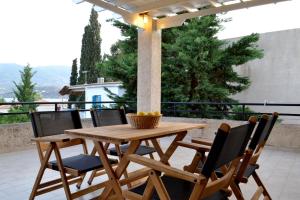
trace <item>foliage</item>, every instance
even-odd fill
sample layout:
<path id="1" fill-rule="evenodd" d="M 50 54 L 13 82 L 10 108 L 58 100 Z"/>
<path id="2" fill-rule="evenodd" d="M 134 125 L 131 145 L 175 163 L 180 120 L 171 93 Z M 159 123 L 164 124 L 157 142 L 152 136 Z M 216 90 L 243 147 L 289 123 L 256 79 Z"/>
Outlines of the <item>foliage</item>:
<path id="1" fill-rule="evenodd" d="M 42 96 L 35 91 L 35 85 L 37 84 L 32 83 L 32 78 L 36 72 L 33 72 L 31 67 L 28 65 L 24 67 L 23 71 L 20 71 L 21 78 L 21 82 L 17 84 L 15 81 L 13 82 L 15 86 L 15 88 L 13 91 L 15 96 L 19 103 L 20 102 L 33 102 Z M 24 105 L 20 107 L 23 109 L 21 110 L 28 111 L 35 110 L 37 106 L 35 105 Z"/>
<path id="2" fill-rule="evenodd" d="M 13 82 L 15 86 L 14 92 L 15 96 L 19 103 L 20 102 L 33 102 L 41 98 L 41 95 L 35 91 L 35 85 L 37 84 L 32 83 L 32 77 L 34 76 L 35 72 L 33 72 L 31 67 L 28 65 L 24 67 L 23 71 L 20 71 L 21 79 L 20 83 Z M 15 115 L 6 115 L 0 116 L 0 122 L 1 124 L 6 123 L 14 123 L 25 122 L 29 121 L 29 117 L 28 114 L 17 114 Z M 36 110 L 37 105 L 22 105 L 18 106 L 14 106 L 10 108 L 8 112 L 11 113 L 28 112 Z"/>
<path id="3" fill-rule="evenodd" d="M 5 103 L 5 102 L 4 98 L 0 97 L 0 103 Z"/>
<path id="4" fill-rule="evenodd" d="M 74 59 L 72 63 L 72 67 L 70 79 L 70 85 L 76 85 L 77 83 L 78 78 L 77 63 L 77 59 L 78 58 Z M 74 95 L 71 95 L 70 93 L 68 101 L 77 101 L 77 99 L 78 97 Z M 69 107 L 67 108 L 71 108 L 71 104 L 67 106 Z"/>
<path id="5" fill-rule="evenodd" d="M 98 22 L 98 14 L 92 7 L 89 23 L 85 28 L 82 40 L 81 54 L 80 63 L 80 68 L 79 73 L 78 84 L 82 84 L 85 83 L 85 76 L 84 71 L 87 71 L 87 83 L 95 83 L 99 74 L 96 68 L 97 63 L 101 61 L 101 43 L 100 30 L 101 26 Z"/>
<path id="6" fill-rule="evenodd" d="M 13 115 L 4 115 L 0 116 L 0 124 L 18 123 L 26 122 L 30 121 L 28 114 L 17 114 Z M 27 108 L 22 106 L 13 106 L 9 111 L 9 113 L 15 113 L 24 112 L 28 112 Z"/>
<path id="7" fill-rule="evenodd" d="M 70 79 L 70 85 L 76 85 L 77 83 L 78 76 L 77 65 L 77 58 L 75 58 L 72 63 L 72 67 Z"/>
<path id="8" fill-rule="evenodd" d="M 244 106 L 233 106 L 231 110 L 236 114 L 229 115 L 229 119 L 236 120 L 246 120 L 251 116 L 255 116 L 251 113 L 255 113 L 254 111 L 249 108 L 250 107 L 245 106 L 244 110 L 243 107 Z M 258 118 L 258 115 L 257 116 Z"/>
<path id="9" fill-rule="evenodd" d="M 110 97 L 116 101 L 136 101 L 137 89 L 137 28 L 134 26 L 125 24 L 120 22 L 121 21 L 112 20 L 114 26 L 120 28 L 121 32 L 124 39 L 119 41 L 112 46 L 111 51 L 111 55 L 106 55 L 105 60 L 98 66 L 102 72 L 103 76 L 112 80 L 118 80 L 123 82 L 123 86 L 126 90 L 125 96 L 120 97 L 110 92 Z"/>
<path id="10" fill-rule="evenodd" d="M 216 36 L 218 32 L 222 30 L 222 24 L 227 20 L 221 20 L 216 15 L 212 15 L 185 21 L 183 26 L 170 29 L 166 29 L 162 31 L 162 101 L 195 102 L 203 101 L 224 102 L 229 102 L 234 101 L 229 97 L 249 87 L 250 83 L 249 78 L 240 76 L 234 71 L 233 67 L 241 65 L 251 60 L 263 57 L 262 50 L 257 49 L 256 43 L 259 38 L 258 34 L 251 34 L 233 42 L 220 40 Z M 117 42 L 111 49 L 111 55 L 107 57 L 102 66 L 107 66 L 106 74 L 116 80 L 122 80 L 126 93 L 122 98 L 112 94 L 111 95 L 115 100 L 132 101 L 136 101 L 137 81 L 137 28 L 133 26 L 124 24 L 118 21 L 113 21 L 113 25 L 120 29 L 124 39 Z M 222 106 L 209 106 L 205 105 L 201 107 L 202 113 L 208 113 L 208 111 L 227 111 L 229 108 Z M 192 104 L 185 109 L 193 110 L 198 109 Z"/>

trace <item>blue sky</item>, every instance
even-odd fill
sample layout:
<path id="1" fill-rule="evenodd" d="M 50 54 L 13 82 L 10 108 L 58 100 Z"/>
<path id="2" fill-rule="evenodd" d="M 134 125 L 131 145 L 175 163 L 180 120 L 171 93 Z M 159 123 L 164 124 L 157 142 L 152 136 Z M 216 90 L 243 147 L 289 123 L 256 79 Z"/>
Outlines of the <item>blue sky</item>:
<path id="1" fill-rule="evenodd" d="M 80 58 L 81 41 L 84 27 L 88 22 L 91 6 L 91 4 L 85 2 L 77 5 L 70 0 L 12 0 L 6 1 L 2 0 L 0 3 L 0 63 L 15 63 L 23 65 L 29 63 L 33 66 L 39 66 L 58 65 L 71 66 L 73 58 Z M 296 28 L 300 28 L 299 18 L 300 20 L 300 0 L 291 0 L 291 1 L 228 12 L 224 17 L 232 17 L 232 22 L 226 23 L 225 28 L 219 35 L 220 38 L 231 38 L 249 34 L 253 32 L 261 33 L 289 29 Z M 105 20 L 117 16 L 108 11 L 99 12 L 99 20 L 102 26 L 101 30 L 102 44 L 102 52 L 109 53 L 110 46 L 120 38 L 120 32 Z"/>

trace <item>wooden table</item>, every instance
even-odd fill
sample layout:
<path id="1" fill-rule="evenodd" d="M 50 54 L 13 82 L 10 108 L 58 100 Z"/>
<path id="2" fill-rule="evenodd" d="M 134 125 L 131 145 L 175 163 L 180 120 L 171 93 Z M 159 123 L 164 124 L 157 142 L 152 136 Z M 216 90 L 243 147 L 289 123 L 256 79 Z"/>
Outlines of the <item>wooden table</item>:
<path id="1" fill-rule="evenodd" d="M 151 141 L 159 156 L 161 162 L 168 164 L 169 159 L 175 151 L 178 146 L 177 142 L 182 141 L 186 135 L 188 130 L 195 129 L 200 129 L 204 128 L 208 125 L 206 124 L 180 123 L 176 122 L 161 122 L 158 128 L 152 129 L 134 129 L 128 124 L 124 125 L 104 126 L 103 127 L 89 128 L 66 130 L 64 134 L 69 134 L 80 138 L 89 139 L 93 140 L 98 153 L 99 153 L 102 162 L 107 173 L 109 177 L 109 184 L 107 184 L 99 199 L 107 199 L 113 190 L 117 199 L 123 199 L 122 194 L 120 183 L 120 178 L 123 174 L 127 167 L 129 163 L 128 158 L 127 160 L 125 155 L 134 154 L 140 145 L 143 140 L 151 140 Z M 115 170 L 112 168 L 108 160 L 105 147 L 104 146 L 104 142 L 108 143 L 121 144 L 125 142 L 129 142 L 129 147 L 127 151 L 124 156 L 120 159 L 120 163 Z M 172 135 L 176 135 L 175 139 L 172 142 L 164 153 L 161 148 L 157 139 L 163 137 L 170 136 Z"/>

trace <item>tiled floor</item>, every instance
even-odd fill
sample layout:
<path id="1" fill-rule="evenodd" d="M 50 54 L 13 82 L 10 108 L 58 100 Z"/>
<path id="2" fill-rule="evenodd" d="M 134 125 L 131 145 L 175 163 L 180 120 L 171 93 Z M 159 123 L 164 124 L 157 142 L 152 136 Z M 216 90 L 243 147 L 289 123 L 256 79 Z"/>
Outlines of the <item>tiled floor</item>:
<path id="1" fill-rule="evenodd" d="M 300 200 L 300 150 L 282 149 L 271 147 L 266 147 L 259 161 L 261 166 L 258 172 L 261 178 L 269 190 L 274 200 Z M 24 200 L 28 199 L 32 187 L 39 167 L 39 162 L 36 149 L 35 149 L 4 154 L 0 154 L 0 200 Z M 171 165 L 182 168 L 181 167 L 190 161 L 193 155 L 192 151 L 181 148 L 174 153 L 171 161 Z M 61 189 L 56 191 L 39 196 L 35 199 L 64 200 L 65 198 L 63 189 Z M 250 199 L 251 193 L 252 195 L 256 188 L 253 180 L 251 179 L 247 185 L 242 185 L 242 189 L 245 194 L 246 199 Z M 64 156 L 76 153 L 82 149 L 71 148 L 63 152 L 63 156 Z M 57 172 L 48 172 L 45 179 L 59 176 Z M 161 140 L 162 147 L 165 147 L 171 140 L 171 138 L 166 138 Z M 97 191 L 93 194 L 91 194 L 79 199 L 89 199 L 101 192 Z M 75 186 L 72 186 L 72 191 L 75 191 Z M 95 179 L 95 181 L 101 181 L 101 179 Z M 85 182 L 83 186 L 88 186 Z"/>

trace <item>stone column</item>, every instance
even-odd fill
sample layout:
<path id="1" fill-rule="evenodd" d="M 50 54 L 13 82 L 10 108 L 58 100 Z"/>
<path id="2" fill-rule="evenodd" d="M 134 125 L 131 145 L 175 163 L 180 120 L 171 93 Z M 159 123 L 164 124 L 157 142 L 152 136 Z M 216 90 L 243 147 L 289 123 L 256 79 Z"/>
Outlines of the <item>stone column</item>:
<path id="1" fill-rule="evenodd" d="M 161 30 L 156 30 L 156 21 L 149 19 L 147 23 L 145 24 L 145 28 L 138 31 L 138 65 L 137 98 L 137 110 L 140 111 L 150 112 L 151 111 L 160 111 L 161 97 Z"/>

